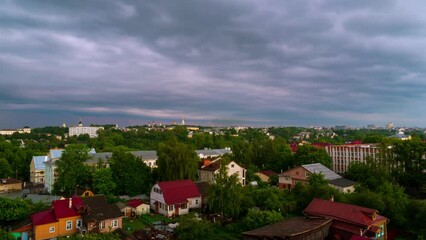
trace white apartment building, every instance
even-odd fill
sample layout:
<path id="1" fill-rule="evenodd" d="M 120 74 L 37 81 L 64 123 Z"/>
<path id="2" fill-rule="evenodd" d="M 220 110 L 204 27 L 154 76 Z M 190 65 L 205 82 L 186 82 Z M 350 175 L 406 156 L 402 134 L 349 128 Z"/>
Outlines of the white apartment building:
<path id="1" fill-rule="evenodd" d="M 103 130 L 105 128 L 101 127 L 94 127 L 90 126 L 88 127 L 84 127 L 81 121 L 81 119 L 78 125 L 79 126 L 75 126 L 69 127 L 69 136 L 78 136 L 84 134 L 88 134 L 90 138 L 94 138 L 98 136 L 97 133 L 97 131 L 101 129 Z"/>
<path id="2" fill-rule="evenodd" d="M 325 149 L 326 151 L 332 159 L 332 165 L 333 171 L 340 174 L 345 173 L 348 169 L 350 163 L 355 162 L 365 162 L 368 156 L 375 159 L 380 150 L 379 146 L 376 144 L 348 144 L 346 145 L 334 145 L 326 146 Z"/>

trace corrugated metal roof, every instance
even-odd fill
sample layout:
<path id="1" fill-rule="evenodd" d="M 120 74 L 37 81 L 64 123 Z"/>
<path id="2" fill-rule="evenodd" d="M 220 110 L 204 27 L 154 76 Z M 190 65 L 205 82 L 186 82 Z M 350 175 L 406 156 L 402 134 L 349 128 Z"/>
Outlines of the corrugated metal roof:
<path id="1" fill-rule="evenodd" d="M 35 164 L 35 170 L 45 170 L 45 167 L 44 162 L 48 160 L 48 157 L 46 156 L 33 156 L 34 166 Z"/>
<path id="2" fill-rule="evenodd" d="M 197 155 L 199 155 L 201 154 L 205 156 L 219 156 L 223 155 L 227 153 L 231 153 L 233 152 L 229 149 L 208 149 L 204 150 L 196 150 Z"/>
<path id="3" fill-rule="evenodd" d="M 331 170 L 320 163 L 313 163 L 315 164 L 310 164 L 302 165 L 305 169 L 312 173 L 322 173 L 326 179 L 330 181 L 335 179 L 342 178 L 341 176 Z"/>

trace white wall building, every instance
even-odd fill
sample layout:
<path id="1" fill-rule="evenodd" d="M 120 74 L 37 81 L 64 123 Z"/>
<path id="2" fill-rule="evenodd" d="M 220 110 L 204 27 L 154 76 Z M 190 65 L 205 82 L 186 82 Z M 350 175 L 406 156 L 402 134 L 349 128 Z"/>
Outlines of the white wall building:
<path id="1" fill-rule="evenodd" d="M 84 134 L 88 134 L 90 138 L 94 138 L 98 136 L 97 132 L 99 131 L 97 130 L 102 130 L 105 128 L 101 127 L 94 127 L 90 126 L 86 127 L 82 125 L 81 119 L 78 125 L 79 126 L 75 126 L 69 127 L 69 136 L 78 136 Z"/>

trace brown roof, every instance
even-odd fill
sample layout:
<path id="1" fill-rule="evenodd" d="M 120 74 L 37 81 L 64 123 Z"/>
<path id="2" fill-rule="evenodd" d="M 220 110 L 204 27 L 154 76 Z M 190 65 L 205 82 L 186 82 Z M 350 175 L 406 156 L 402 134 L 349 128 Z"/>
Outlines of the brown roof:
<path id="1" fill-rule="evenodd" d="M 17 179 L 7 178 L 3 178 L 1 179 L 0 180 L 0 185 L 7 184 L 23 183 L 22 182 L 22 181 Z"/>
<path id="2" fill-rule="evenodd" d="M 250 236 L 259 238 L 264 239 L 284 239 L 313 231 L 318 229 L 324 226 L 328 228 L 332 224 L 332 219 L 318 218 L 313 219 L 302 217 L 295 217 L 281 222 L 265 226 L 260 228 L 245 232 L 243 232 L 243 236 Z"/>
<path id="3" fill-rule="evenodd" d="M 108 204 L 105 196 L 103 195 L 95 195 L 97 196 L 90 197 L 86 197 L 82 198 L 83 201 L 87 209 L 83 217 L 85 221 L 89 222 L 102 220 L 120 217 L 122 217 L 122 214 L 120 210 L 117 205 L 113 204 Z"/>
<path id="4" fill-rule="evenodd" d="M 374 209 L 362 207 L 355 205 L 348 204 L 326 200 L 314 198 L 309 205 L 305 208 L 304 213 L 311 216 L 319 216 L 331 218 L 346 222 L 353 224 L 357 224 L 361 226 L 370 226 L 373 222 L 385 220 L 386 218 L 377 214 L 378 211 Z"/>
<path id="5" fill-rule="evenodd" d="M 277 175 L 278 174 L 271 170 L 263 170 L 259 172 L 269 177 L 273 175 Z"/>

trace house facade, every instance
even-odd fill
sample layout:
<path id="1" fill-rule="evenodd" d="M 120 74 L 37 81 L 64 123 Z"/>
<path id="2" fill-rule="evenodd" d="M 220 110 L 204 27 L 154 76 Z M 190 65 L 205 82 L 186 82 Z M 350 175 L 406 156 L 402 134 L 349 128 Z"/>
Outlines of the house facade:
<path id="1" fill-rule="evenodd" d="M 270 170 L 264 170 L 254 173 L 255 175 L 259 177 L 262 182 L 268 182 L 270 181 L 270 177 L 274 175 L 276 175 L 278 174 Z"/>
<path id="2" fill-rule="evenodd" d="M 33 183 L 40 183 L 44 184 L 45 182 L 45 166 L 44 161 L 45 163 L 48 159 L 48 157 L 46 156 L 33 156 L 33 157 L 30 164 L 30 182 Z"/>
<path id="3" fill-rule="evenodd" d="M 83 206 L 81 199 L 77 197 L 70 198 L 61 200 L 56 200 L 52 202 L 52 207 L 51 209 L 36 213 L 31 216 L 31 220 L 33 225 L 33 229 L 34 239 L 37 240 L 51 239 L 56 238 L 62 236 L 69 236 L 79 232 L 82 226 L 82 218 L 80 214 L 80 210 L 84 207 Z"/>
<path id="4" fill-rule="evenodd" d="M 96 196 L 82 198 L 85 208 L 84 214 L 82 214 L 83 221 L 85 229 L 88 233 L 100 233 L 111 232 L 119 228 L 122 228 L 122 223 L 123 215 L 119 208 L 114 204 L 108 204 L 106 197 L 103 195 L 94 195 Z"/>
<path id="5" fill-rule="evenodd" d="M 323 165 L 319 163 L 312 164 L 308 164 L 297 167 L 284 172 L 279 174 L 278 184 L 280 189 L 292 189 L 298 183 L 304 184 L 308 183 L 308 179 L 311 174 L 318 173 L 322 174 L 326 180 L 328 180 L 330 186 L 335 188 L 344 193 L 350 193 L 354 191 L 356 183 L 350 180 L 343 178 L 339 175 Z"/>
<path id="6" fill-rule="evenodd" d="M 305 216 L 318 218 L 319 217 L 330 218 L 334 220 L 330 228 L 330 233 L 331 239 L 335 239 L 348 240 L 361 237 L 368 239 L 387 240 L 387 224 L 389 220 L 386 217 L 379 215 L 377 210 L 363 207 L 326 200 L 314 198 L 309 205 L 305 208 L 304 212 Z"/>
<path id="7" fill-rule="evenodd" d="M 52 192 L 53 188 L 53 185 L 56 180 L 57 175 L 56 172 L 56 166 L 55 162 L 61 158 L 63 150 L 65 149 L 51 149 L 48 154 L 47 157 L 47 161 L 44 162 L 45 168 L 45 187 L 47 188 L 48 192 Z"/>
<path id="8" fill-rule="evenodd" d="M 154 211 L 165 216 L 170 217 L 188 214 L 189 209 L 201 208 L 202 202 L 201 195 L 195 183 L 191 180 L 179 180 L 175 181 L 160 182 L 154 185 L 151 190 L 150 197 L 150 208 Z"/>
<path id="9" fill-rule="evenodd" d="M 219 170 L 221 165 L 221 159 L 220 157 L 213 160 L 207 159 L 203 159 L 200 163 L 200 165 L 198 171 L 199 177 L 199 181 L 205 181 L 210 183 L 214 183 L 215 181 L 216 175 L 219 174 Z M 242 167 L 233 161 L 232 161 L 226 165 L 227 169 L 227 175 L 229 176 L 236 175 L 240 184 L 244 186 L 245 184 L 246 186 L 246 169 Z"/>

